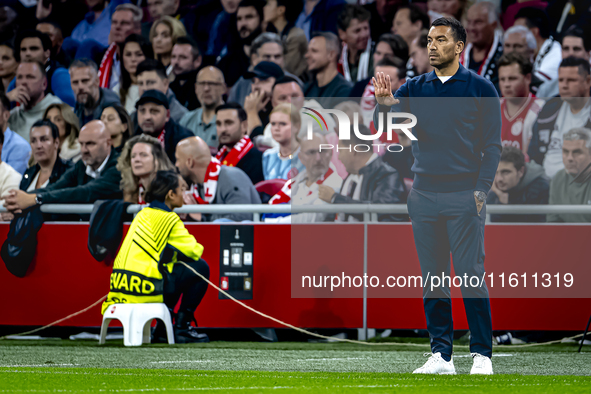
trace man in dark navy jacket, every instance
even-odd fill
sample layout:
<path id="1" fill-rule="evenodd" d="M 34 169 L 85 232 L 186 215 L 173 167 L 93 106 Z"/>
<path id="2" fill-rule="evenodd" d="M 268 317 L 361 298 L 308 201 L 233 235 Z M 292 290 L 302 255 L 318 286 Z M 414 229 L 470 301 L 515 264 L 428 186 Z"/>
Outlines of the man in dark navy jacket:
<path id="1" fill-rule="evenodd" d="M 455 18 L 440 18 L 433 22 L 428 37 L 429 60 L 435 71 L 411 79 L 393 94 L 389 77 L 379 73 L 374 82 L 376 99 L 379 104 L 374 116 L 377 125 L 379 116 L 385 116 L 387 111 L 412 113 L 418 119 L 413 131 L 412 149 L 415 159 L 412 170 L 415 174 L 413 187 L 408 198 L 408 207 L 423 278 L 423 298 L 428 330 L 430 334 L 432 355 L 425 365 L 413 372 L 425 374 L 456 374 L 452 358 L 453 330 L 450 290 L 450 251 L 453 257 L 455 275 L 463 280 L 461 289 L 471 334 L 470 348 L 473 358 L 472 374 L 492 374 L 492 324 L 488 291 L 484 278 L 484 249 L 485 201 L 495 176 L 501 153 L 501 116 L 499 100 L 494 86 L 487 80 L 464 68 L 458 61 L 466 43 L 466 31 Z"/>

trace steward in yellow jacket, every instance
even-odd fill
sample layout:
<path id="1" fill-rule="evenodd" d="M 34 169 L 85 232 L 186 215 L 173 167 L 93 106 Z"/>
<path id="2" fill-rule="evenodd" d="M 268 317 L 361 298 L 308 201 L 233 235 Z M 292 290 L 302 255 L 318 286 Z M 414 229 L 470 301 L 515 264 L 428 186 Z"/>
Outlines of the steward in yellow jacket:
<path id="1" fill-rule="evenodd" d="M 182 301 L 175 319 L 175 342 L 179 343 L 208 341 L 207 334 L 199 334 L 191 324 L 194 319 L 194 314 L 207 289 L 207 283 L 177 261 L 183 261 L 205 277 L 209 279 L 209 267 L 201 257 L 204 249 L 187 230 L 179 217 L 172 209 L 183 206 L 182 196 L 187 187 L 182 177 L 173 171 L 158 171 L 146 193 L 146 200 L 151 205 L 140 211 L 133 221 L 116 257 L 110 281 L 110 291 L 102 307 L 102 314 L 111 304 L 124 303 L 166 303 L 174 318 L 173 310 L 182 294 Z M 153 342 L 166 342 L 166 336 L 163 324 L 159 322 L 153 334 Z"/>

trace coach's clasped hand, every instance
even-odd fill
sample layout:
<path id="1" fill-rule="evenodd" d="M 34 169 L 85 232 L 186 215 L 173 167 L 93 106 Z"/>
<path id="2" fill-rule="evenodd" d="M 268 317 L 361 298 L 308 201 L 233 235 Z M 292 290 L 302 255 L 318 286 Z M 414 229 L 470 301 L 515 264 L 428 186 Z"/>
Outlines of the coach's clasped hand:
<path id="1" fill-rule="evenodd" d="M 401 102 L 393 96 L 391 79 L 389 75 L 386 76 L 383 72 L 378 72 L 375 77 L 372 77 L 372 81 L 374 86 L 375 92 L 376 101 L 381 105 L 388 106 L 392 106 Z"/>

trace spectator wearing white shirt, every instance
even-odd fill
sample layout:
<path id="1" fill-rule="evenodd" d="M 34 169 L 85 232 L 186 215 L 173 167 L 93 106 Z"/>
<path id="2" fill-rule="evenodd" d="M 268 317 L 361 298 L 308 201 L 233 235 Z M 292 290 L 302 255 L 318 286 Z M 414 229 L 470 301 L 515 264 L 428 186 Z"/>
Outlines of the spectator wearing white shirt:
<path id="1" fill-rule="evenodd" d="M 22 175 L 14 169 L 8 164 L 0 160 L 0 199 L 4 199 L 8 195 L 10 190 L 17 189 L 21 181 Z M 0 215 L 3 221 L 12 219 L 12 215 L 4 212 Z M 4 134 L 0 132 L 0 151 L 4 141 Z"/>
<path id="2" fill-rule="evenodd" d="M 296 176 L 293 180 L 291 195 L 291 203 L 294 205 L 319 205 L 328 204 L 320 199 L 318 191 L 321 185 L 323 185 L 331 189 L 336 193 L 341 189 L 342 183 L 342 179 L 338 174 L 331 163 L 332 151 L 326 149 L 320 150 L 321 144 L 327 144 L 326 138 L 322 135 L 314 132 L 311 140 L 303 138 L 298 156 L 305 169 Z M 302 214 L 291 215 L 291 223 L 304 223 L 328 221 L 334 218 L 334 214 L 314 213 L 300 213 Z"/>

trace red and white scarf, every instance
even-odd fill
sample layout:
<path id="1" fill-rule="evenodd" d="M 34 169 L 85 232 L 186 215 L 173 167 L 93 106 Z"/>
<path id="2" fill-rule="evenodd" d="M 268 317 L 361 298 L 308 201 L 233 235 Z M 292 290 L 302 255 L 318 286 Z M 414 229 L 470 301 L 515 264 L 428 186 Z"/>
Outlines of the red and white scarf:
<path id="1" fill-rule="evenodd" d="M 344 77 L 347 81 L 360 81 L 367 78 L 369 75 L 369 67 L 371 52 L 372 47 L 373 43 L 371 39 L 369 39 L 365 50 L 360 56 L 356 79 L 354 80 L 353 79 L 350 73 L 348 58 L 348 46 L 345 42 L 343 45 L 341 57 L 338 64 L 338 70 Z"/>
<path id="2" fill-rule="evenodd" d="M 269 200 L 269 204 L 272 205 L 279 204 L 290 203 L 291 199 L 291 189 L 295 179 L 289 179 L 284 185 L 280 191 Z M 319 185 L 323 184 L 324 181 L 333 174 L 334 170 L 329 167 L 328 171 L 324 175 L 318 179 L 315 183 Z M 308 195 L 312 195 L 312 191 L 309 191 Z"/>
<path id="3" fill-rule="evenodd" d="M 194 185 L 191 186 L 191 192 L 196 201 L 200 204 L 211 204 L 215 198 L 219 176 L 221 168 L 221 164 L 217 158 L 213 158 L 207 168 L 206 173 L 205 179 L 203 184 L 204 196 L 202 199 Z"/>
<path id="4" fill-rule="evenodd" d="M 250 139 L 246 134 L 242 139 L 235 144 L 233 148 L 229 149 L 227 146 L 223 146 L 216 155 L 216 159 L 220 161 L 222 165 L 225 165 L 231 167 L 235 167 L 238 163 L 254 146 L 254 145 Z"/>
<path id="5" fill-rule="evenodd" d="M 490 80 L 493 69 L 490 68 L 491 62 L 494 64 L 494 59 L 497 53 L 502 53 L 503 47 L 503 34 L 500 30 L 496 30 L 494 35 L 494 39 L 488 54 L 481 64 L 477 73 L 479 75 L 485 77 Z M 468 43 L 464 51 L 460 57 L 460 62 L 465 68 L 469 69 L 470 58 L 470 54 L 473 46 L 472 43 Z"/>
<path id="6" fill-rule="evenodd" d="M 165 149 L 165 139 L 166 129 L 163 129 L 158 137 L 158 139 L 163 149 Z"/>
<path id="7" fill-rule="evenodd" d="M 115 56 L 117 49 L 117 43 L 112 43 L 108 48 L 100 64 L 98 73 L 99 79 L 100 87 L 105 88 L 110 88 L 109 83 L 111 78 L 113 65 Z"/>

